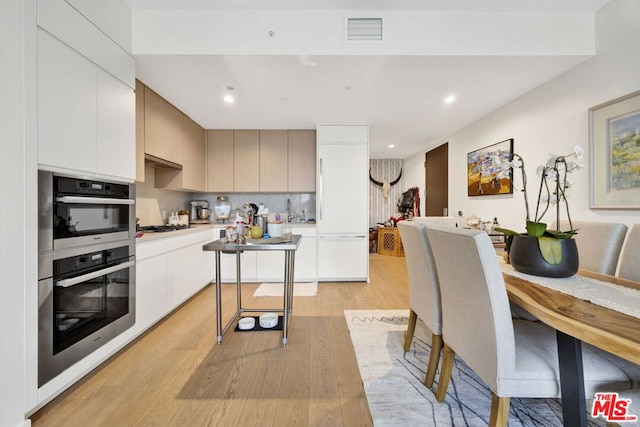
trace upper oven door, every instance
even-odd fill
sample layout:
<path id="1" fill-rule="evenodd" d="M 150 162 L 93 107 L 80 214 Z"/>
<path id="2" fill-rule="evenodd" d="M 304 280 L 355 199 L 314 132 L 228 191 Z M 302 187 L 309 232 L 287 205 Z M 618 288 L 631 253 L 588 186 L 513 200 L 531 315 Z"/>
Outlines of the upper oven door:
<path id="1" fill-rule="evenodd" d="M 40 172 L 40 252 L 48 250 L 56 250 L 104 242 L 110 242 L 131 239 L 135 234 L 135 204 L 133 184 L 108 183 L 83 179 L 57 176 L 47 172 Z"/>

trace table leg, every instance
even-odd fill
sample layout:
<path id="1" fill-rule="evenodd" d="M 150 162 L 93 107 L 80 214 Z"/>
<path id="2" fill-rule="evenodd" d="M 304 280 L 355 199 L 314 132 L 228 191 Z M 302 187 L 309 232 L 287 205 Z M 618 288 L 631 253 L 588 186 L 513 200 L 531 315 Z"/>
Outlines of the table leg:
<path id="1" fill-rule="evenodd" d="M 293 292 L 292 288 L 290 288 L 290 283 L 291 279 L 290 274 L 290 251 L 285 251 L 285 262 L 284 281 L 283 285 L 284 289 L 283 304 L 283 338 L 282 340 L 283 346 L 286 346 L 288 342 L 288 328 L 289 316 L 290 296 Z"/>
<path id="2" fill-rule="evenodd" d="M 216 289 L 216 307 L 217 339 L 217 343 L 221 345 L 222 337 L 222 322 L 221 299 L 221 286 L 220 251 L 215 251 L 215 269 L 216 277 L 215 281 Z"/>
<path id="3" fill-rule="evenodd" d="M 236 271 L 237 278 L 236 282 L 237 292 L 237 312 L 241 312 L 242 308 L 241 299 L 241 252 L 237 251 L 236 254 L 236 267 L 237 273 Z"/>
<path id="4" fill-rule="evenodd" d="M 582 427 L 587 425 L 583 366 L 582 355 L 581 341 L 560 331 L 557 331 L 557 339 L 559 362 L 563 417 L 563 423 L 565 427 Z"/>

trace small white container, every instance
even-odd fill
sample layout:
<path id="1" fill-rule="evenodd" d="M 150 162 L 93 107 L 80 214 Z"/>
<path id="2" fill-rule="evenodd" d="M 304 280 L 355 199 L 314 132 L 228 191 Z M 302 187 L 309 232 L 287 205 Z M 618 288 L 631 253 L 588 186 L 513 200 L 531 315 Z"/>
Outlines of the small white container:
<path id="1" fill-rule="evenodd" d="M 270 328 L 274 328 L 278 323 L 278 315 L 274 313 L 266 313 L 262 315 L 261 314 L 260 318 L 259 323 L 261 327 L 266 329 Z"/>
<path id="2" fill-rule="evenodd" d="M 282 233 L 282 225 L 281 221 L 280 223 L 275 222 L 273 223 L 269 223 L 268 229 L 269 231 L 269 235 L 272 237 L 281 237 Z"/>
<path id="3" fill-rule="evenodd" d="M 239 320 L 238 324 L 238 328 L 241 330 L 249 330 L 254 328 L 255 326 L 255 318 L 251 317 L 244 317 Z"/>

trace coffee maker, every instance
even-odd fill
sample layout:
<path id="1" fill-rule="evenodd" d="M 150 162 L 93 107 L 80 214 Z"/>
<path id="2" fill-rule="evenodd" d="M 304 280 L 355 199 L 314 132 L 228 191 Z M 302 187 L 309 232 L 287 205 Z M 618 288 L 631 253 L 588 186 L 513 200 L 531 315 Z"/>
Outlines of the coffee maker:
<path id="1" fill-rule="evenodd" d="M 190 203 L 190 209 L 189 224 L 207 224 L 211 223 L 210 217 L 211 213 L 209 202 L 205 200 L 191 200 Z"/>

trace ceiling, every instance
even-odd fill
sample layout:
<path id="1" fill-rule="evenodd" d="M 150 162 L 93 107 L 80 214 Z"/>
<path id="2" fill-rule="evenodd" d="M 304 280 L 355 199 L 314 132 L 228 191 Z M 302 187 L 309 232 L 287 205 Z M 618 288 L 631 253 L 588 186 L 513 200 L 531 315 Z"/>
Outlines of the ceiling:
<path id="1" fill-rule="evenodd" d="M 404 158 L 444 141 L 447 136 L 589 58 L 585 56 L 413 56 L 337 55 L 304 56 L 286 55 L 136 55 L 136 76 L 206 129 L 314 129 L 317 124 L 369 123 L 370 127 L 370 158 Z M 132 8 L 269 10 L 284 9 L 291 10 L 348 9 L 393 10 L 515 11 L 595 11 L 610 0 L 397 0 L 392 2 L 381 0 L 284 0 L 267 2 L 259 0 L 125 0 Z M 230 105 L 222 100 L 222 94 L 232 94 L 236 101 Z M 444 100 L 449 95 L 456 96 L 456 102 L 445 105 Z"/>

